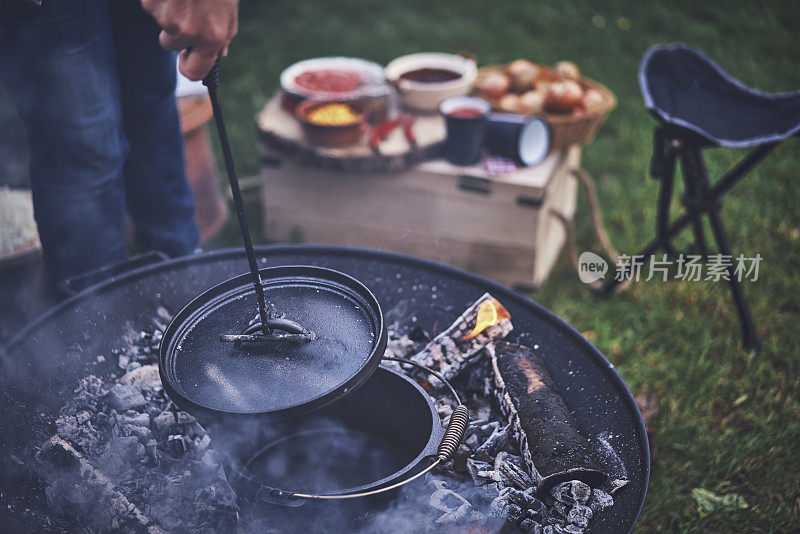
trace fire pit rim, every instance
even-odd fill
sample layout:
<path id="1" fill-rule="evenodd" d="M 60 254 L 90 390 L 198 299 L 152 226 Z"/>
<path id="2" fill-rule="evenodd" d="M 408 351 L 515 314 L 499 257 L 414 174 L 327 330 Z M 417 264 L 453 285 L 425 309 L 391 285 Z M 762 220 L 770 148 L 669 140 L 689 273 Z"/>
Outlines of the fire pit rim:
<path id="1" fill-rule="evenodd" d="M 526 297 L 500 284 L 461 269 L 434 261 L 393 252 L 363 248 L 325 245 L 303 244 L 299 245 L 261 245 L 254 248 L 259 257 L 286 254 L 301 254 L 335 258 L 345 253 L 352 259 L 363 258 L 369 261 L 384 259 L 415 268 L 426 267 L 458 280 L 479 285 L 499 297 L 507 304 L 511 302 L 536 314 L 550 325 L 556 332 L 569 338 L 599 364 L 615 391 L 632 415 L 637 415 L 634 426 L 635 438 L 641 449 L 641 475 L 638 481 L 642 495 L 634 514 L 628 532 L 632 532 L 644 505 L 650 478 L 650 451 L 643 418 L 632 394 L 614 367 L 600 351 L 571 326 L 552 312 Z M 168 260 L 158 264 L 141 267 L 93 285 L 57 304 L 18 332 L 0 350 L 0 355 L 12 353 L 14 348 L 21 345 L 49 320 L 87 298 L 99 298 L 118 284 L 138 278 L 145 274 L 155 275 L 174 268 L 202 261 L 222 262 L 228 260 L 242 260 L 244 255 L 239 248 L 212 251 Z M 3 371 L 4 358 L 0 358 L 0 375 L 9 375 Z"/>

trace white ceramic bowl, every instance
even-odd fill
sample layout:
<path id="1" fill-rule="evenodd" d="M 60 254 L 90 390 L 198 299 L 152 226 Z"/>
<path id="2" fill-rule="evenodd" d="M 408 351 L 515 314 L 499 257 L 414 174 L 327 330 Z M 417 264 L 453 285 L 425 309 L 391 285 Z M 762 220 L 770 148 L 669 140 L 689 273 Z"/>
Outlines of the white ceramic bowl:
<path id="1" fill-rule="evenodd" d="M 379 92 L 382 88 L 387 90 L 381 66 L 376 63 L 358 58 L 342 57 L 324 57 L 305 60 L 294 64 L 283 71 L 280 76 L 280 81 L 283 91 L 299 99 L 310 98 L 318 100 L 353 100 L 363 96 L 373 96 L 374 92 Z M 310 91 L 296 84 L 295 79 L 302 73 L 315 70 L 326 70 L 324 69 L 351 71 L 359 74 L 361 82 L 355 91 L 348 93 L 328 93 L 317 91 Z"/>
<path id="2" fill-rule="evenodd" d="M 441 102 L 450 97 L 464 95 L 470 92 L 477 76 L 477 68 L 474 61 L 457 55 L 440 53 L 417 53 L 396 58 L 387 65 L 384 72 L 386 79 L 396 87 L 402 102 L 407 107 L 421 111 L 430 112 L 436 112 Z M 449 70 L 460 74 L 459 78 L 441 82 L 418 82 L 399 78 L 405 73 L 424 68 Z"/>

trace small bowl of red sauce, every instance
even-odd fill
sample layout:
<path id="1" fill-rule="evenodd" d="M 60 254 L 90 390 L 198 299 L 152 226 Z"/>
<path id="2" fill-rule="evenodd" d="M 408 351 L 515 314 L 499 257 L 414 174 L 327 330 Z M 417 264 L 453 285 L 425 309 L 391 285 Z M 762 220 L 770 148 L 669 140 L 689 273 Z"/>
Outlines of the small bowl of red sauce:
<path id="1" fill-rule="evenodd" d="M 443 101 L 448 98 L 467 94 L 471 89 L 477 76 L 477 68 L 473 60 L 458 55 L 439 53 L 419 53 L 400 57 L 387 64 L 385 71 L 386 79 L 396 87 L 402 102 L 406 107 L 420 111 L 435 112 Z"/>

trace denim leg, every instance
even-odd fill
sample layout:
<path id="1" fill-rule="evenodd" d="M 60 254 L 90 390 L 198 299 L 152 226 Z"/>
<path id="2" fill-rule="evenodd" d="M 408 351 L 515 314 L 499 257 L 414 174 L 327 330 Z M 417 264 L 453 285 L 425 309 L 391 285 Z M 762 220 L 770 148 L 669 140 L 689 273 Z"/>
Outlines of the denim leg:
<path id="1" fill-rule="evenodd" d="M 175 95 L 176 73 L 176 55 L 161 48 L 158 39 L 160 29 L 152 17 L 144 12 L 139 0 L 112 0 L 110 7 L 121 89 L 124 130 L 130 146 L 130 153 L 124 169 L 128 211 L 135 224 L 137 240 L 142 248 L 160 250 L 174 257 L 191 253 L 198 247 L 199 235 L 195 219 L 194 198 L 186 176 L 182 137 Z"/>
<path id="2" fill-rule="evenodd" d="M 125 200 L 123 168 L 128 148 L 123 132 L 118 79 L 109 14 L 106 2 L 69 0 L 46 1 L 44 8 L 13 0 L 0 3 L 0 78 L 17 106 L 30 140 L 31 150 L 30 170 L 35 215 L 43 247 L 45 264 L 56 281 L 125 258 L 124 219 Z"/>

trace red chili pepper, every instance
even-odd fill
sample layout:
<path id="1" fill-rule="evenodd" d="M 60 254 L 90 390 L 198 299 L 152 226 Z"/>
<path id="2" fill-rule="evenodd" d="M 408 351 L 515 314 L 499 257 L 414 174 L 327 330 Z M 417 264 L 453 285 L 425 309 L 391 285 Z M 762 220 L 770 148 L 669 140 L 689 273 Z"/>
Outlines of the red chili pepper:
<path id="1" fill-rule="evenodd" d="M 386 139 L 391 132 L 401 123 L 402 117 L 399 117 L 394 119 L 384 121 L 376 125 L 371 133 L 369 143 L 372 149 L 377 153 L 379 153 L 379 144 Z"/>
<path id="2" fill-rule="evenodd" d="M 413 127 L 416 121 L 416 118 L 412 116 L 406 116 L 403 125 L 403 129 L 405 137 L 410 146 L 412 150 L 417 148 L 417 144 L 415 136 L 413 132 Z"/>

